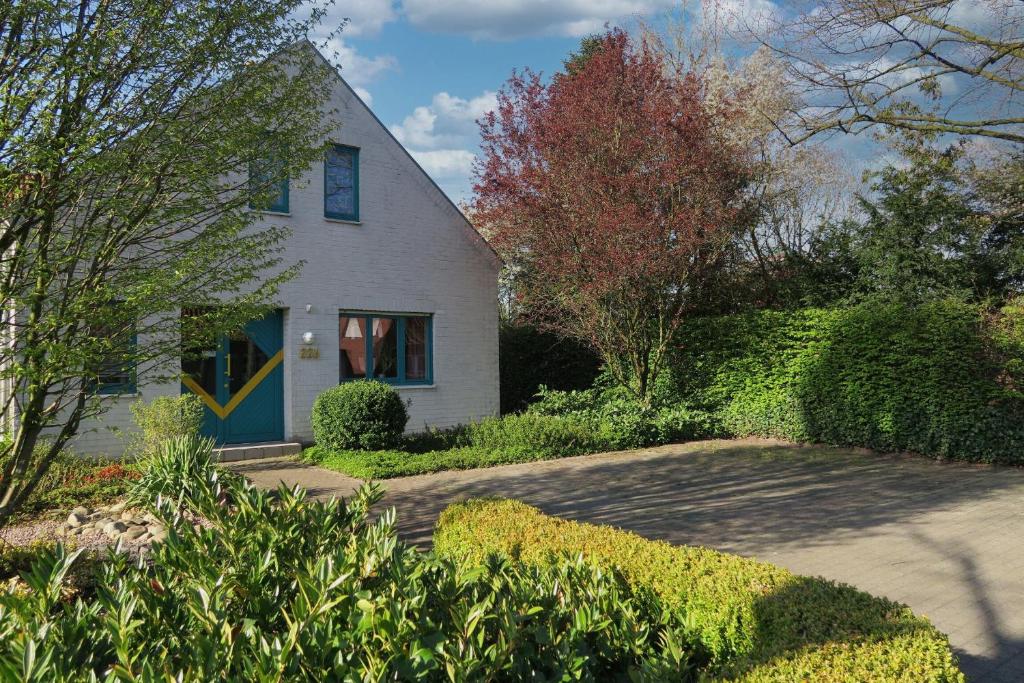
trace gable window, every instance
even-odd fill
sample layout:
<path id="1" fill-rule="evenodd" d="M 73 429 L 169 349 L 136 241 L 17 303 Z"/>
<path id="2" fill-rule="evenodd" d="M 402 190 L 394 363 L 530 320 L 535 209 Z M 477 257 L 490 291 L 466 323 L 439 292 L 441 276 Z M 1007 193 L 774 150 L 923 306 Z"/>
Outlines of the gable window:
<path id="1" fill-rule="evenodd" d="M 357 148 L 337 144 L 328 148 L 325 160 L 324 171 L 324 215 L 328 218 L 353 221 L 359 221 L 359 170 L 358 166 L 359 152 Z"/>
<path id="2" fill-rule="evenodd" d="M 375 379 L 394 384 L 429 384 L 432 379 L 431 337 L 431 316 L 372 314 L 342 312 L 339 317 L 340 382 L 358 379 Z"/>
<path id="3" fill-rule="evenodd" d="M 286 161 L 281 149 L 274 143 L 273 136 L 269 135 L 266 154 L 259 159 L 249 164 L 249 191 L 254 196 L 254 200 L 250 202 L 250 208 L 263 211 L 282 213 L 289 213 L 289 178 L 284 173 Z"/>
<path id="4" fill-rule="evenodd" d="M 137 337 L 133 332 L 128 339 L 119 341 L 116 334 L 110 329 L 101 325 L 96 325 L 89 333 L 98 340 L 108 339 L 110 348 L 97 363 L 92 386 L 92 392 L 103 395 L 132 394 L 137 392 L 135 364 L 133 357 L 137 344 Z"/>

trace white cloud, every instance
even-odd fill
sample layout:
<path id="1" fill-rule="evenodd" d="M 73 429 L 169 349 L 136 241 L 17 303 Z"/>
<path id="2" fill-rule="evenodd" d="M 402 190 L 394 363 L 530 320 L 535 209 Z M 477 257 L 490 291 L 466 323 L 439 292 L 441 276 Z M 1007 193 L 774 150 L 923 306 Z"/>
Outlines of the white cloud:
<path id="1" fill-rule="evenodd" d="M 360 54 L 355 47 L 345 42 L 341 36 L 330 39 L 327 44 L 325 52 L 326 56 L 341 67 L 341 74 L 352 87 L 365 86 L 373 81 L 383 73 L 397 68 L 397 59 L 390 55 L 381 55 L 370 57 Z"/>
<path id="2" fill-rule="evenodd" d="M 360 0 L 341 4 L 328 4 L 324 2 L 315 2 L 317 7 L 325 10 L 319 29 L 322 38 L 335 31 L 344 24 L 343 34 L 353 37 L 364 37 L 377 35 L 383 25 L 396 19 L 397 15 L 393 0 Z M 313 5 L 306 5 L 300 12 L 305 18 L 310 15 Z"/>
<path id="3" fill-rule="evenodd" d="M 478 130 L 475 121 L 496 107 L 496 94 L 490 91 L 486 91 L 480 95 L 467 100 L 444 92 L 436 93 L 430 105 L 416 107 L 411 115 L 406 116 L 401 124 L 392 125 L 390 129 L 399 141 L 411 148 L 424 149 L 452 148 L 469 144 L 476 145 Z"/>
<path id="4" fill-rule="evenodd" d="M 418 28 L 448 33 L 461 33 L 477 38 L 505 40 L 534 35 L 553 35 L 577 37 L 601 30 L 605 22 L 611 22 L 634 16 L 641 16 L 672 9 L 676 4 L 675 0 L 403 0 L 403 10 L 411 23 Z"/>
<path id="5" fill-rule="evenodd" d="M 372 107 L 373 99 L 372 95 L 369 91 L 364 88 L 360 86 L 356 86 L 352 88 L 360 98 L 367 106 Z"/>
<path id="6" fill-rule="evenodd" d="M 390 126 L 391 131 L 428 173 L 454 201 L 459 202 L 469 198 L 471 191 L 472 166 L 479 143 L 479 132 L 476 121 L 497 106 L 495 92 L 485 91 L 469 99 L 454 96 L 447 92 L 440 92 L 434 95 L 429 104 L 416 107 L 401 123 Z"/>
<path id="7" fill-rule="evenodd" d="M 781 19 L 782 15 L 780 8 L 770 0 L 716 0 L 716 2 L 705 4 L 704 16 L 731 31 L 737 31 L 752 30 L 756 32 L 762 32 Z"/>
<path id="8" fill-rule="evenodd" d="M 412 156 L 417 160 L 427 173 L 436 179 L 451 180 L 463 180 L 467 181 L 472 171 L 472 166 L 475 156 L 471 151 L 460 149 L 442 149 L 438 150 L 411 151 Z"/>

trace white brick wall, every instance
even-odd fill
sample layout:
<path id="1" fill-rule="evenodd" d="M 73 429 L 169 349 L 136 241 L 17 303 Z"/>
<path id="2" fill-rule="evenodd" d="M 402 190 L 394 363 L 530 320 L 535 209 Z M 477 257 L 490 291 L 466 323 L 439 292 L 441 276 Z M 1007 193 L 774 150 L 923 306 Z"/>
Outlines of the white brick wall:
<path id="1" fill-rule="evenodd" d="M 433 314 L 433 386 L 399 388 L 403 398 L 411 399 L 409 429 L 417 432 L 427 425 L 450 426 L 498 413 L 498 359 L 497 260 L 478 239 L 458 212 L 344 82 L 339 80 L 330 107 L 339 110 L 342 124 L 331 141 L 359 147 L 360 224 L 327 220 L 323 216 L 323 164 L 315 164 L 306 176 L 290 183 L 290 216 L 265 215 L 264 220 L 288 226 L 293 231 L 284 255 L 285 263 L 306 262 L 299 276 L 283 286 L 279 302 L 284 309 L 284 377 L 285 439 L 311 441 L 309 414 L 315 396 L 339 381 L 338 314 L 342 309 Z M 131 428 L 129 404 L 138 397 L 105 398 L 114 404 L 109 412 L 76 440 L 75 449 L 83 453 L 117 453 L 120 443 L 106 427 Z M 302 334 L 313 331 L 321 354 L 318 360 L 298 359 Z M 178 394 L 178 385 L 147 385 L 143 379 L 138 396 L 147 400 L 161 394 Z"/>

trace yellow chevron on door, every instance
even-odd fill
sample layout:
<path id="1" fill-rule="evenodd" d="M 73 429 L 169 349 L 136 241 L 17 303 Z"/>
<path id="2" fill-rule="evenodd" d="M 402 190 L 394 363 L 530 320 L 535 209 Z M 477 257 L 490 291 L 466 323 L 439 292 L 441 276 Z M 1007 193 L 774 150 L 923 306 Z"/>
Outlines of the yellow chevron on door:
<path id="1" fill-rule="evenodd" d="M 237 393 L 233 395 L 226 405 L 222 406 L 212 397 L 194 380 L 190 376 L 184 375 L 181 381 L 187 388 L 197 395 L 210 410 L 221 419 L 225 419 L 269 374 L 278 365 L 283 362 L 283 348 L 269 359 Z"/>

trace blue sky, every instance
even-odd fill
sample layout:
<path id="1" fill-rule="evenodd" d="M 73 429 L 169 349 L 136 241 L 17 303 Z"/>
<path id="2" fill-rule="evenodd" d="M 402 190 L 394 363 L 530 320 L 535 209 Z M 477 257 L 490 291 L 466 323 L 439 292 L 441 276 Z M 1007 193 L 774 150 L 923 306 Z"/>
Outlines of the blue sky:
<path id="1" fill-rule="evenodd" d="M 351 21 L 328 50 L 342 67 L 342 74 L 455 202 L 471 195 L 471 164 L 478 149 L 477 118 L 493 107 L 494 95 L 514 70 L 526 67 L 549 74 L 560 68 L 563 57 L 578 47 L 580 37 L 601 30 L 604 24 L 635 26 L 638 19 L 656 20 L 678 4 L 673 0 L 360 0 L 332 6 L 326 25 L 335 25 L 344 17 Z"/>
<path id="2" fill-rule="evenodd" d="M 601 31 L 606 23 L 634 30 L 641 21 L 658 26 L 672 13 L 678 18 L 681 7 L 700 12 L 701 0 L 437 0 L 339 0 L 330 10 L 323 27 L 332 29 L 348 18 L 348 26 L 328 44 L 327 55 L 341 65 L 344 77 L 454 201 L 460 202 L 471 196 L 471 164 L 480 144 L 475 120 L 493 107 L 495 94 L 515 69 L 529 68 L 548 74 L 560 68 L 565 55 L 577 48 L 581 37 Z M 851 175 L 885 161 L 895 161 L 867 134 L 834 137 L 828 145 L 845 158 Z M 767 14 L 788 15 L 811 0 L 703 0 L 734 20 L 756 22 Z M 984 14 L 974 0 L 961 0 L 953 6 L 953 18 L 971 23 Z M 731 46 L 741 55 L 750 48 Z"/>

